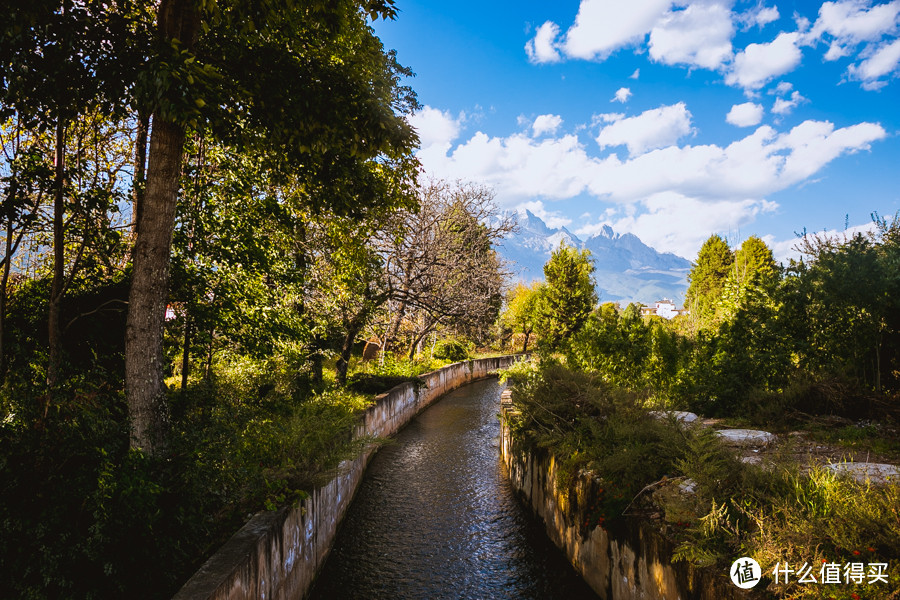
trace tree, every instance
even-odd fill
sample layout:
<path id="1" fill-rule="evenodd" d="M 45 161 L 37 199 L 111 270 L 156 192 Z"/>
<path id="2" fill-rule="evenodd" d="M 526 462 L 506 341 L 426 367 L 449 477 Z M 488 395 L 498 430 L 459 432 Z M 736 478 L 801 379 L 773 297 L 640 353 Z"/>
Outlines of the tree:
<path id="1" fill-rule="evenodd" d="M 590 253 L 587 249 L 578 250 L 561 242 L 544 267 L 545 284 L 540 299 L 537 327 L 541 333 L 542 342 L 548 350 L 557 350 L 574 334 L 578 331 L 587 319 L 598 300 L 593 276 L 594 268 Z"/>
<path id="2" fill-rule="evenodd" d="M 15 256 L 26 235 L 32 234 L 40 219 L 40 212 L 54 172 L 48 165 L 35 134 L 24 130 L 20 119 L 16 116 L 0 128 L 0 147 L 2 151 L 0 158 L 0 217 L 3 229 L 4 243 L 2 263 L 2 279 L 0 283 L 0 379 L 5 375 L 4 333 L 6 329 L 6 308 L 11 270 Z"/>
<path id="3" fill-rule="evenodd" d="M 136 9 L 128 0 L 114 5 L 96 0 L 82 2 L 52 1 L 17 4 L 10 7 L 0 31 L 0 117 L 3 121 L 14 114 L 29 129 L 41 134 L 52 132 L 54 143 L 52 158 L 54 173 L 52 188 L 52 236 L 53 260 L 48 322 L 49 361 L 47 367 L 47 383 L 52 387 L 58 382 L 62 354 L 62 330 L 61 319 L 63 299 L 77 269 L 66 270 L 73 262 L 77 266 L 80 256 L 77 250 L 74 261 L 67 255 L 68 229 L 71 213 L 83 213 L 82 198 L 73 197 L 71 184 L 72 168 L 67 162 L 67 147 L 82 118 L 90 114 L 103 114 L 114 120 L 123 115 L 139 54 L 137 50 L 148 37 L 146 23 L 141 23 Z"/>
<path id="4" fill-rule="evenodd" d="M 715 234 L 708 238 L 699 251 L 698 257 L 688 277 L 689 285 L 685 298 L 685 304 L 691 312 L 693 319 L 702 324 L 707 324 L 715 319 L 716 306 L 723 291 L 726 279 L 731 271 L 734 260 L 734 256 L 724 239 Z"/>
<path id="5" fill-rule="evenodd" d="M 515 333 L 520 333 L 524 335 L 522 353 L 527 352 L 528 343 L 538 317 L 538 309 L 542 286 L 542 282 L 534 282 L 529 286 L 519 281 L 516 286 L 508 291 L 506 308 L 500 316 L 501 325 Z"/>
<path id="6" fill-rule="evenodd" d="M 134 268 L 126 336 L 126 387 L 134 446 L 154 455 L 164 448 L 167 411 L 162 342 L 170 253 L 186 132 L 205 125 L 221 140 L 256 152 L 266 167 L 300 177 L 315 208 L 332 206 L 347 214 L 364 214 L 370 204 L 392 200 L 371 188 L 372 178 L 367 163 L 378 158 L 385 167 L 409 154 L 416 137 L 402 116 L 411 101 L 397 84 L 401 71 L 365 22 L 367 17 L 391 18 L 396 14 L 390 0 L 297 3 L 289 0 L 259 4 L 238 2 L 200 3 L 189 0 L 162 0 L 158 8 L 156 50 L 139 82 L 138 106 L 152 106 L 153 122 L 146 179 L 133 255 Z"/>
<path id="7" fill-rule="evenodd" d="M 502 285 L 506 273 L 493 246 L 515 227 L 512 218 L 498 215 L 493 202 L 493 191 L 483 186 L 458 182 L 430 181 L 421 186 L 418 211 L 407 210 L 396 213 L 395 234 L 380 235 L 376 243 L 383 258 L 391 294 L 391 321 L 385 336 L 387 344 L 396 339 L 402 323 L 410 324 L 408 353 L 412 357 L 421 341 L 439 326 L 451 327 L 464 335 L 478 337 L 495 323 L 502 301 Z"/>
<path id="8" fill-rule="evenodd" d="M 751 236 L 745 240 L 734 255 L 734 261 L 724 284 L 716 309 L 719 317 L 727 321 L 743 306 L 756 300 L 750 296 L 771 295 L 780 278 L 780 271 L 770 248 L 759 237 Z"/>

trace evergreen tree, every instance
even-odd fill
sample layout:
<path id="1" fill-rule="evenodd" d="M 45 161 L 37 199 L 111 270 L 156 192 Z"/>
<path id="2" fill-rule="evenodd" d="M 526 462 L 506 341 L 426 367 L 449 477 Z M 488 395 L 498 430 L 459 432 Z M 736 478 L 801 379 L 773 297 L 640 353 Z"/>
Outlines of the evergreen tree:
<path id="1" fill-rule="evenodd" d="M 690 283 L 686 296 L 685 303 L 694 317 L 695 321 L 703 325 L 714 319 L 715 315 L 715 307 L 724 289 L 726 279 L 731 271 L 734 260 L 734 255 L 723 238 L 714 233 L 702 246 L 692 270 L 688 277 Z"/>
<path id="2" fill-rule="evenodd" d="M 560 349 L 563 343 L 579 330 L 585 322 L 598 301 L 593 274 L 595 269 L 588 249 L 578 250 L 561 242 L 544 267 L 546 284 L 541 295 L 537 326 L 545 346 L 550 350 Z"/>

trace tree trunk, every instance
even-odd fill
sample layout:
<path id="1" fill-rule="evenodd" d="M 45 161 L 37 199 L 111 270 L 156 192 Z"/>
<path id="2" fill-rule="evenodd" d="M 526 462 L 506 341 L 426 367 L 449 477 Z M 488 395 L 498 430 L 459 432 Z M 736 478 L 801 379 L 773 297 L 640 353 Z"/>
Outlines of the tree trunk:
<path id="1" fill-rule="evenodd" d="M 47 372 L 47 383 L 51 388 L 58 383 L 61 358 L 61 340 L 60 315 L 64 281 L 65 252 L 64 239 L 64 208 L 65 148 L 65 122 L 60 116 L 57 120 L 55 151 L 54 203 L 53 226 L 53 263 L 52 280 L 49 304 L 48 329 L 49 362 Z M 43 410 L 46 414 L 46 405 Z"/>
<path id="2" fill-rule="evenodd" d="M 392 319 L 389 327 L 385 335 L 382 347 L 385 349 L 396 339 L 402 320 L 405 315 L 407 305 L 407 301 L 405 299 L 400 301 L 398 309 Z M 404 292 L 408 292 L 408 285 L 405 285 Z"/>
<path id="3" fill-rule="evenodd" d="M 363 328 L 366 320 L 367 314 L 364 312 L 355 316 L 349 324 L 342 344 L 340 356 L 336 364 L 336 375 L 337 383 L 342 386 L 346 385 L 347 373 L 354 343 L 358 335 Z"/>
<path id="4" fill-rule="evenodd" d="M 530 328 L 529 330 L 524 332 L 525 333 L 525 337 L 523 345 L 522 353 L 526 353 L 527 351 L 528 343 L 530 336 L 532 330 Z"/>
<path id="5" fill-rule="evenodd" d="M 132 231 L 134 237 L 138 236 L 138 227 L 143 209 L 143 202 L 145 186 L 145 178 L 147 147 L 147 140 L 149 132 L 149 114 L 142 110 L 138 110 L 138 121 L 136 135 L 134 164 Z"/>
<path id="6" fill-rule="evenodd" d="M 165 115 L 155 114 L 153 121 L 145 186 L 133 254 L 133 272 L 125 339 L 126 390 L 131 432 L 131 447 L 155 456 L 164 452 L 168 426 L 168 409 L 163 369 L 163 338 L 170 255 L 185 138 L 185 128 Z M 199 14 L 193 0 L 161 0 L 158 11 L 158 33 L 164 45 L 178 39 L 183 49 L 192 52 L 200 27 Z"/>
<path id="7" fill-rule="evenodd" d="M 152 454 L 158 454 L 164 450 L 168 421 L 168 410 L 163 369 L 163 339 L 170 254 L 185 135 L 184 127 L 157 117 L 151 139 L 146 192 L 133 254 L 133 273 L 126 330 L 126 392 L 131 423 L 131 447 Z"/>

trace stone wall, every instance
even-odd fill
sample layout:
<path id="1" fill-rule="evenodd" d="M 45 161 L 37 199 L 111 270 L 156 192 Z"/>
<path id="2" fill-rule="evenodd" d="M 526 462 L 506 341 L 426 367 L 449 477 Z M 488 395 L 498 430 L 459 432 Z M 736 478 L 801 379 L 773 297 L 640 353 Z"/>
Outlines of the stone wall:
<path id="1" fill-rule="evenodd" d="M 361 480 L 374 448 L 369 448 L 364 454 L 341 465 L 338 475 L 326 484 L 316 489 L 298 507 L 258 513 L 197 571 L 175 596 L 173 600 L 240 600 L 261 599 L 270 600 L 303 598 L 332 547 L 337 529 Z M 469 382 L 487 377 L 516 361 L 519 356 L 504 356 L 456 363 L 421 376 L 422 385 L 402 384 L 377 397 L 375 404 L 365 411 L 355 432 L 356 436 L 388 437 L 398 431 L 422 410 L 444 394 Z"/>
<path id="2" fill-rule="evenodd" d="M 574 487 L 564 492 L 557 488 L 557 464 L 555 458 L 545 450 L 528 448 L 511 436 L 505 418 L 512 409 L 510 393 L 505 391 L 502 403 L 501 452 L 509 471 L 510 481 L 522 499 L 544 523 L 548 535 L 557 547 L 563 550 L 570 562 L 597 594 L 605 600 L 628 600 L 640 598 L 646 600 L 717 600 L 746 599 L 758 597 L 733 585 L 725 572 L 718 572 L 695 568 L 685 563 L 671 563 L 672 545 L 655 530 L 648 521 L 637 518 L 621 519 L 605 528 L 598 526 L 591 528 L 583 526 L 589 519 L 589 507 L 592 499 L 598 496 L 599 481 L 586 475 L 578 477 Z"/>

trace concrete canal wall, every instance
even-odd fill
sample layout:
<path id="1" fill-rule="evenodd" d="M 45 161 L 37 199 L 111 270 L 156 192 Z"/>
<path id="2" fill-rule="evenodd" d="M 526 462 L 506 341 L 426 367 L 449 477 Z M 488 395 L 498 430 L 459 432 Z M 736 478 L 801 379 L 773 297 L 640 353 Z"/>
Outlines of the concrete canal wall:
<path id="1" fill-rule="evenodd" d="M 695 568 L 685 563 L 671 563 L 672 545 L 655 530 L 649 522 L 638 518 L 622 519 L 606 528 L 599 526 L 585 528 L 584 523 L 591 521 L 589 506 L 593 498 L 598 498 L 600 482 L 587 475 L 579 476 L 571 489 L 559 490 L 557 484 L 557 461 L 547 450 L 529 447 L 511 437 L 505 416 L 512 410 L 510 391 L 505 391 L 502 399 L 501 451 L 512 484 L 524 502 L 544 523 L 548 536 L 566 555 L 570 562 L 597 594 L 605 600 L 719 600 L 746 599 L 758 597 L 733 585 L 726 574 Z"/>
<path id="2" fill-rule="evenodd" d="M 298 507 L 258 513 L 197 571 L 175 596 L 173 600 L 289 600 L 297 600 L 304 597 L 332 547 L 337 529 L 361 480 L 374 448 L 370 447 L 365 453 L 342 465 L 337 476 L 311 493 Z M 366 410 L 355 431 L 355 437 L 387 437 L 398 431 L 422 410 L 444 394 L 467 383 L 490 376 L 519 359 L 517 355 L 459 362 L 421 376 L 422 385 L 402 384 L 377 397 L 375 404 Z"/>

